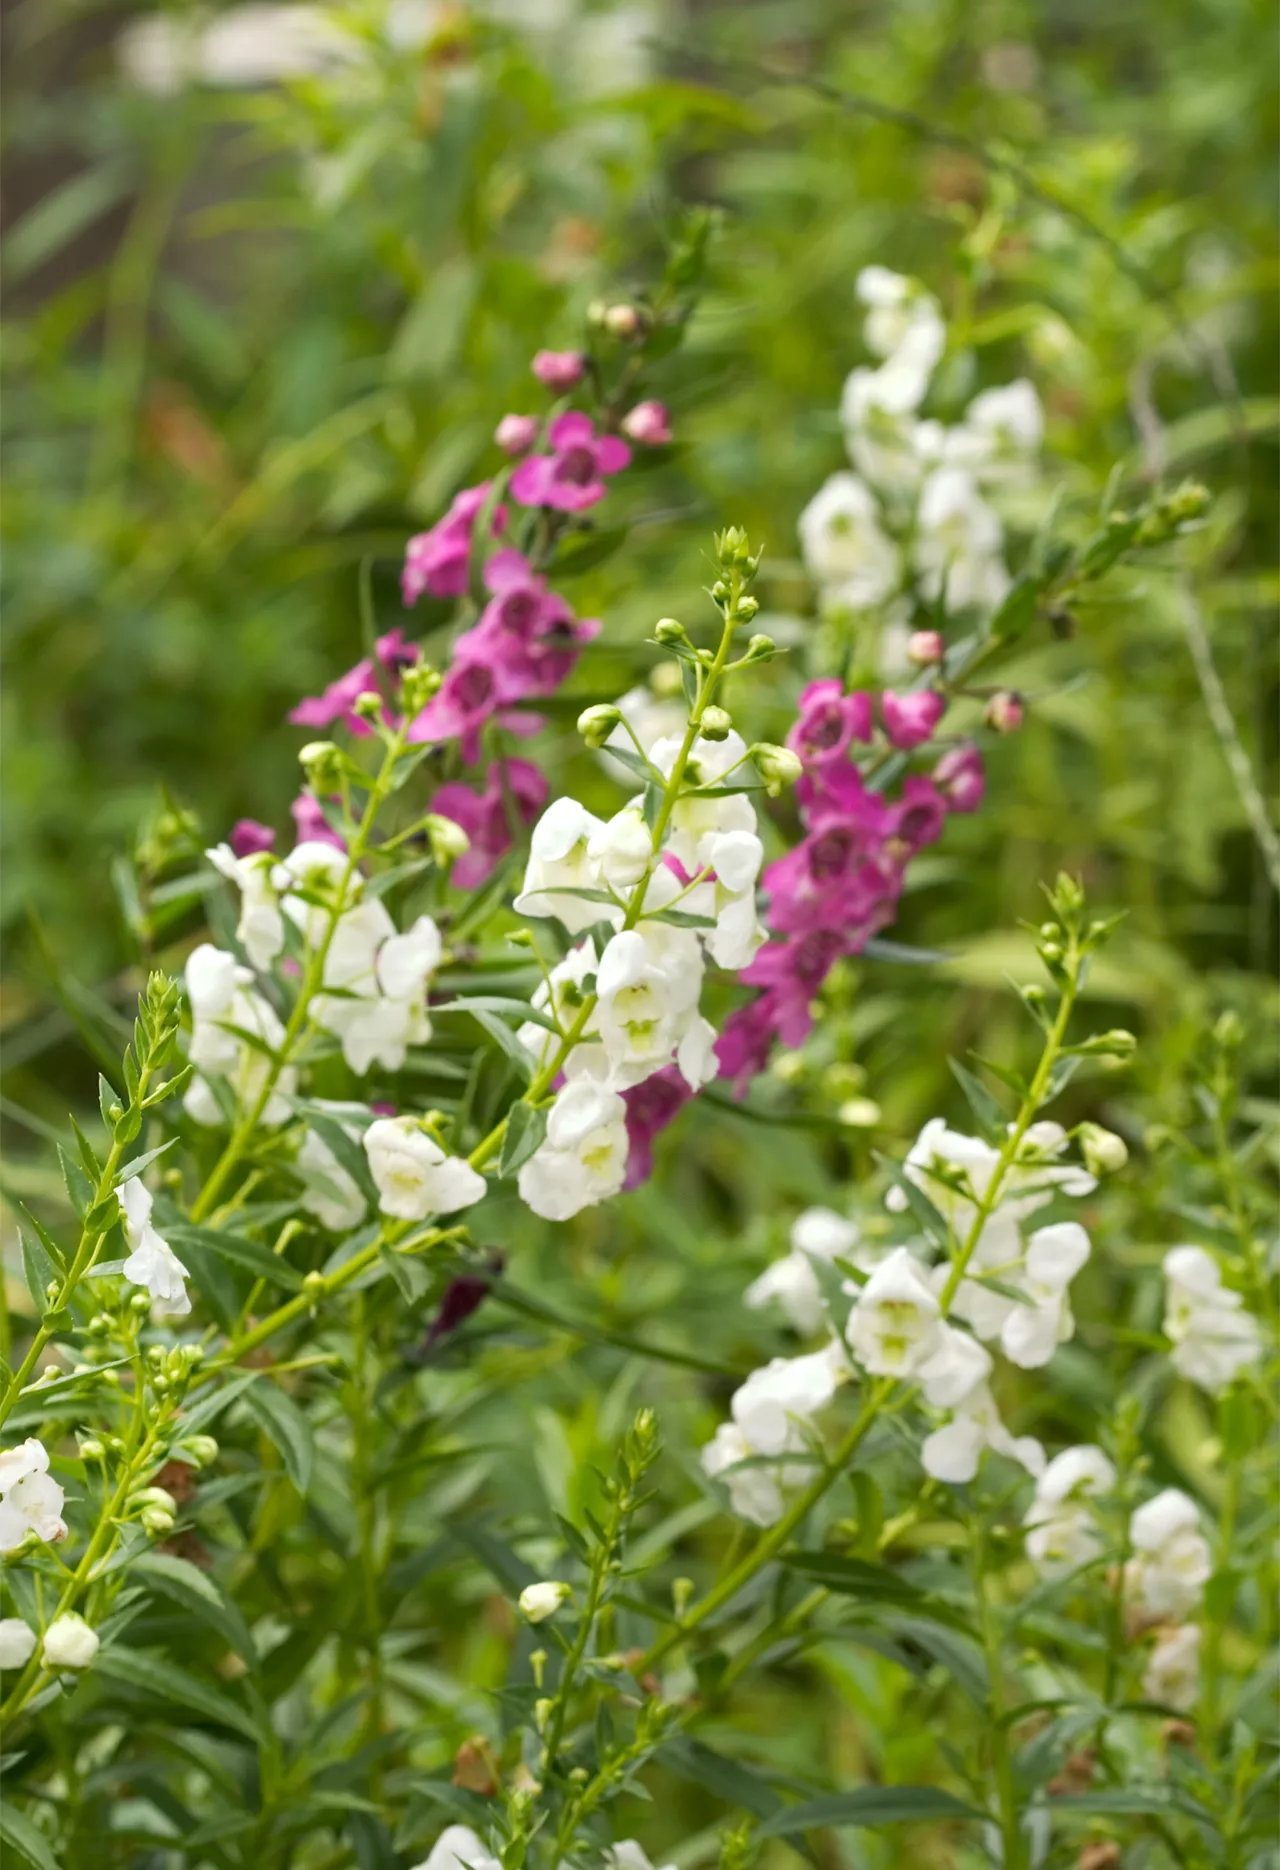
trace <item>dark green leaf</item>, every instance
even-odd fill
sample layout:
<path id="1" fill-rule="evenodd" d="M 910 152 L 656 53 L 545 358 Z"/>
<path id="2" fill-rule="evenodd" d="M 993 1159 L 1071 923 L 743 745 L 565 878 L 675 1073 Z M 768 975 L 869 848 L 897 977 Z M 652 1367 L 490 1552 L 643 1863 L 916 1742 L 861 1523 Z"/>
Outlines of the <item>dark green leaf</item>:
<path id="1" fill-rule="evenodd" d="M 305 1495 L 309 1486 L 314 1460 L 314 1447 L 310 1426 L 304 1414 L 290 1396 L 268 1378 L 246 1390 L 243 1400 L 263 1431 L 279 1451 L 287 1474 L 300 1494 Z"/>
<path id="2" fill-rule="evenodd" d="M 793 1836 L 811 1829 L 868 1826 L 897 1822 L 984 1818 L 986 1814 L 935 1786 L 900 1786 L 868 1787 L 789 1807 L 767 1820 L 759 1829 L 764 1836 Z"/>
<path id="3" fill-rule="evenodd" d="M 138 1690 L 147 1698 L 187 1709 L 217 1724 L 239 1733 L 256 1746 L 261 1740 L 256 1725 L 246 1710 L 226 1693 L 202 1681 L 168 1657 L 156 1657 L 144 1652 L 114 1646 L 103 1648 L 95 1660 L 94 1679 L 101 1677 Z"/>
<path id="4" fill-rule="evenodd" d="M 156 1549 L 141 1554 L 132 1564 L 129 1576 L 143 1578 L 153 1590 L 178 1602 L 221 1635 L 233 1651 L 255 1667 L 258 1655 L 251 1634 L 237 1605 L 225 1595 L 207 1573 L 183 1558 Z"/>
<path id="5" fill-rule="evenodd" d="M 998 1103 L 977 1078 L 953 1057 L 948 1057 L 948 1064 L 967 1100 L 980 1129 L 987 1140 L 993 1142 L 1004 1137 L 1007 1133 L 1009 1119 Z"/>
<path id="6" fill-rule="evenodd" d="M 532 1156 L 545 1137 L 548 1113 L 546 1109 L 533 1106 L 522 1101 L 516 1101 L 508 1112 L 497 1171 L 501 1177 L 512 1175 Z"/>
<path id="7" fill-rule="evenodd" d="M 659 1758 L 680 1777 L 722 1799 L 729 1805 L 747 1810 L 763 1819 L 782 1812 L 782 1801 L 757 1769 L 726 1757 L 698 1741 L 685 1736 L 679 1736 L 661 1747 Z"/>
<path id="8" fill-rule="evenodd" d="M 48 1843 L 29 1818 L 14 1807 L 12 1793 L 8 1791 L 0 1800 L 0 1838 L 18 1854 L 24 1862 L 39 1870 L 62 1870 Z"/>
<path id="9" fill-rule="evenodd" d="M 289 1291 L 299 1291 L 304 1277 L 282 1256 L 274 1254 L 264 1245 L 240 1235 L 183 1223 L 169 1227 L 167 1237 L 171 1246 L 181 1256 L 183 1248 L 192 1244 L 222 1259 L 243 1267 L 258 1277 Z"/>

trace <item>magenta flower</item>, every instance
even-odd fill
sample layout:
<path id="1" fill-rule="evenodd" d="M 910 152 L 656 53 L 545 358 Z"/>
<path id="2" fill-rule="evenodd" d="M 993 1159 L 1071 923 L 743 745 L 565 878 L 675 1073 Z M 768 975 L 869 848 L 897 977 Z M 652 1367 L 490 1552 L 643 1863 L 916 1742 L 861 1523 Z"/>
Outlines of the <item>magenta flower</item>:
<path id="1" fill-rule="evenodd" d="M 985 777 L 982 757 L 973 743 L 965 743 L 945 753 L 934 769 L 933 778 L 951 810 L 960 813 L 972 813 L 980 807 L 985 793 Z"/>
<path id="2" fill-rule="evenodd" d="M 807 766 L 844 760 L 852 740 L 870 742 L 872 730 L 872 708 L 870 696 L 863 691 L 845 695 L 842 684 L 836 677 L 811 682 L 799 696 L 799 717 L 787 737 L 787 745 Z"/>
<path id="3" fill-rule="evenodd" d="M 527 826 L 537 818 L 548 796 L 548 782 L 538 768 L 528 761 L 512 758 L 505 763 L 506 790 L 502 762 L 489 765 L 483 793 L 461 782 L 452 782 L 439 788 L 432 801 L 432 810 L 460 825 L 470 840 L 470 849 L 453 865 L 452 880 L 462 889 L 475 889 L 488 878 L 500 858 L 513 846 L 508 796 L 520 821 Z"/>
<path id="4" fill-rule="evenodd" d="M 624 1188 L 629 1190 L 646 1180 L 653 1169 L 653 1141 L 672 1121 L 694 1094 L 677 1066 L 668 1065 L 622 1093 L 626 1108 L 625 1121 L 630 1146 Z"/>
<path id="5" fill-rule="evenodd" d="M 304 792 L 291 804 L 290 811 L 295 823 L 297 843 L 325 842 L 341 850 L 346 850 L 345 840 L 329 825 L 320 802 L 310 793 Z M 335 798 L 332 802 L 341 802 Z"/>
<path id="6" fill-rule="evenodd" d="M 536 378 L 547 387 L 555 391 L 564 391 L 572 388 L 584 377 L 588 361 L 582 352 L 573 350 L 556 352 L 543 349 L 537 352 L 532 360 L 531 369 Z"/>
<path id="7" fill-rule="evenodd" d="M 668 410 L 662 402 L 648 399 L 635 406 L 622 420 L 621 428 L 630 439 L 644 446 L 654 447 L 668 445 L 673 437 Z"/>
<path id="8" fill-rule="evenodd" d="M 408 541 L 402 579 L 404 605 L 413 606 L 426 590 L 436 597 L 457 597 L 466 590 L 474 524 L 490 492 L 491 483 L 487 481 L 456 495 L 447 513 L 431 530 L 414 536 Z M 500 505 L 493 515 L 492 533 L 500 530 L 506 523 L 506 509 Z"/>
<path id="9" fill-rule="evenodd" d="M 345 674 L 328 685 L 321 695 L 306 698 L 290 712 L 288 719 L 292 724 L 322 728 L 341 718 L 352 734 L 365 735 L 371 732 L 370 725 L 353 712 L 356 702 L 364 693 L 379 693 L 375 670 L 375 658 L 364 658 Z M 406 641 L 399 627 L 381 636 L 375 645 L 376 661 L 390 676 L 417 660 L 419 653 L 417 646 Z M 391 721 L 390 713 L 384 708 L 384 720 Z"/>
<path id="10" fill-rule="evenodd" d="M 276 842 L 276 831 L 258 821 L 246 818 L 238 820 L 231 830 L 229 842 L 236 857 L 242 858 L 272 849 Z"/>
<path id="11" fill-rule="evenodd" d="M 493 440 L 504 452 L 513 457 L 525 454 L 533 445 L 541 428 L 540 418 L 508 412 L 498 423 Z"/>
<path id="12" fill-rule="evenodd" d="M 945 697 L 930 689 L 918 689 L 900 695 L 886 690 L 881 699 L 882 717 L 886 733 L 894 746 L 903 750 L 909 750 L 927 742 L 946 709 Z"/>
<path id="13" fill-rule="evenodd" d="M 582 511 L 603 499 L 607 490 L 603 476 L 617 473 L 629 464 L 632 454 L 626 443 L 614 436 L 597 434 L 591 418 L 579 412 L 568 412 L 551 424 L 548 435 L 552 453 L 528 456 L 516 469 L 509 484 L 513 499 L 525 506 L 542 506 L 570 512 Z"/>

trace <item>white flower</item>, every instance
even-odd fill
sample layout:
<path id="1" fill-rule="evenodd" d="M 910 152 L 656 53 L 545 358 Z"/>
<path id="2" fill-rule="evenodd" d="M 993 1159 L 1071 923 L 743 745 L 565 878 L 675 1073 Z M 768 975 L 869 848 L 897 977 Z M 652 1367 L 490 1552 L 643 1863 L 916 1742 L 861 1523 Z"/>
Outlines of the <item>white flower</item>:
<path id="1" fill-rule="evenodd" d="M 518 1603 L 521 1614 L 531 1623 L 538 1623 L 554 1615 L 571 1595 L 570 1585 L 559 1581 L 541 1581 L 525 1587 L 519 1595 Z"/>
<path id="2" fill-rule="evenodd" d="M 72 1612 L 64 1612 L 53 1620 L 45 1631 L 42 1649 L 42 1662 L 52 1670 L 68 1669 L 81 1670 L 90 1666 L 100 1646 L 100 1638 L 79 1614 Z"/>
<path id="3" fill-rule="evenodd" d="M 713 933 L 702 936 L 711 959 L 718 966 L 735 971 L 746 967 L 766 937 L 756 915 L 756 883 L 764 858 L 764 844 L 755 832 L 743 829 L 711 832 L 700 840 L 699 848 L 703 863 L 715 873 L 690 892 L 685 905 L 691 913 L 706 915 L 716 923 Z"/>
<path id="4" fill-rule="evenodd" d="M 1199 1655 L 1201 1632 L 1197 1626 L 1187 1625 L 1161 1633 L 1150 1658 L 1142 1681 L 1142 1692 L 1145 1698 L 1185 1712 L 1193 1707 L 1199 1693 Z"/>
<path id="5" fill-rule="evenodd" d="M 430 980 L 441 959 L 442 945 L 437 926 L 429 916 L 420 916 L 406 933 L 399 935 L 381 899 L 371 898 L 344 912 L 336 923 L 325 957 L 322 986 L 338 991 L 317 994 L 312 1011 L 318 1023 L 341 1038 L 345 1060 L 357 1075 L 364 1075 L 376 1061 L 389 1071 L 402 1069 L 408 1046 L 425 1043 L 433 1031 L 425 1003 Z"/>
<path id="6" fill-rule="evenodd" d="M 604 1870 L 654 1870 L 651 1860 L 638 1842 L 634 1840 L 622 1840 L 605 1852 Z M 675 1870 L 674 1864 L 667 1864 L 661 1870 Z"/>
<path id="7" fill-rule="evenodd" d="M 853 1256 L 860 1240 L 857 1224 L 824 1207 L 813 1207 L 798 1216 L 790 1232 L 791 1251 L 768 1267 L 750 1286 L 743 1297 L 750 1308 L 759 1310 L 776 1300 L 795 1330 L 807 1334 L 817 1331 L 824 1318 L 821 1288 L 811 1260 Z"/>
<path id="8" fill-rule="evenodd" d="M 701 1449 L 701 1459 L 704 1470 L 710 1478 L 722 1478 L 728 1490 L 732 1511 L 739 1517 L 764 1528 L 777 1522 L 785 1511 L 785 1500 L 776 1465 L 739 1465 L 752 1460 L 754 1451 L 743 1432 L 732 1420 L 720 1425 L 713 1440 Z"/>
<path id="9" fill-rule="evenodd" d="M 1196 1608 L 1213 1567 L 1209 1547 L 1201 1531 L 1198 1509 L 1190 1498 L 1178 1489 L 1166 1489 L 1132 1513 L 1128 1538 L 1134 1553 L 1129 1575 L 1145 1612 L 1156 1617 L 1182 1619 Z"/>
<path id="10" fill-rule="evenodd" d="M 615 703 L 627 726 L 617 725 L 606 741 L 601 756 L 612 772 L 625 782 L 634 780 L 635 774 L 621 762 L 613 759 L 610 750 L 619 749 L 635 754 L 637 744 L 647 754 L 658 740 L 670 735 L 682 733 L 688 713 L 681 702 L 670 696 L 660 696 L 646 683 L 629 690 Z"/>
<path id="11" fill-rule="evenodd" d="M 159 1301 L 167 1314 L 184 1317 L 192 1308 L 186 1288 L 186 1268 L 151 1223 L 153 1199 L 139 1177 L 133 1176 L 118 1187 L 116 1192 L 123 1219 L 124 1232 L 131 1250 L 122 1267 L 123 1276 L 133 1284 L 146 1288 L 154 1301 Z"/>
<path id="12" fill-rule="evenodd" d="M 1030 381 L 1019 378 L 1009 384 L 984 390 L 975 397 L 966 410 L 962 429 L 971 446 L 974 469 L 987 480 L 1009 479 L 1026 470 L 1027 458 L 1040 448 L 1044 434 L 1044 414 L 1037 392 Z"/>
<path id="13" fill-rule="evenodd" d="M 531 1006 L 552 1015 L 565 1031 L 574 1024 L 589 994 L 593 991 L 598 958 L 593 942 L 588 939 L 569 951 L 533 992 Z M 540 1069 L 546 1066 L 559 1049 L 562 1040 L 558 1034 L 533 1021 L 527 1021 L 517 1029 L 516 1037 Z M 580 1036 L 588 1040 L 598 1032 L 598 1023 L 593 1010 Z M 584 1048 L 579 1046 L 567 1061 L 566 1068 L 572 1076 L 580 1063 L 579 1055 Z"/>
<path id="14" fill-rule="evenodd" d="M 1044 1464 L 1043 1446 L 1033 1437 L 1015 1437 L 1005 1428 L 986 1383 L 979 1383 L 955 1407 L 950 1422 L 926 1437 L 921 1452 L 923 1467 L 934 1478 L 956 1484 L 974 1479 L 983 1448 L 989 1448 L 1020 1463 L 1030 1474 L 1040 1475 Z"/>
<path id="15" fill-rule="evenodd" d="M 918 1264 L 905 1247 L 896 1248 L 870 1275 L 850 1313 L 845 1331 L 852 1354 L 870 1373 L 906 1378 L 915 1375 L 940 1344 L 939 1304 L 921 1275 Z"/>
<path id="16" fill-rule="evenodd" d="M 64 1490 L 49 1474 L 49 1455 L 39 1439 L 29 1438 L 19 1446 L 0 1451 L 0 1554 L 9 1552 L 21 1547 L 30 1531 L 43 1541 L 55 1543 L 66 1537 L 67 1528 L 61 1516 L 64 1502 Z"/>
<path id="17" fill-rule="evenodd" d="M 944 1321 L 939 1324 L 935 1347 L 928 1358 L 920 1365 L 917 1373 L 926 1401 L 934 1407 L 953 1408 L 990 1377 L 992 1365 L 990 1354 L 968 1333 Z"/>
<path id="18" fill-rule="evenodd" d="M 453 1213 L 480 1200 L 487 1190 L 484 1178 L 462 1158 L 452 1157 L 410 1117 L 378 1118 L 366 1130 L 363 1141 L 373 1178 L 379 1192 L 381 1212 L 396 1218 L 413 1221 L 425 1219 L 428 1215 Z"/>
<path id="19" fill-rule="evenodd" d="M 1047 1466 L 1037 1482 L 1035 1497 L 1024 1519 L 1027 1556 L 1050 1576 L 1071 1572 L 1095 1558 L 1103 1546 L 1090 1503 L 1093 1496 L 1110 1491 L 1117 1484 L 1114 1466 L 1100 1448 L 1090 1445 L 1079 1445 L 1060 1452 Z"/>
<path id="20" fill-rule="evenodd" d="M 712 839 L 718 834 L 736 831 L 756 832 L 756 813 L 747 792 L 728 792 L 716 798 L 698 788 L 717 788 L 732 778 L 742 779 L 748 750 L 742 736 L 732 729 L 722 741 L 710 741 L 699 735 L 692 743 L 685 772 L 685 788 L 675 802 L 669 822 L 665 847 L 691 878 L 712 867 Z M 645 897 L 646 913 L 664 906 L 680 888 L 669 869 L 661 865 L 650 880 Z M 656 742 L 649 753 L 652 765 L 666 778 L 672 773 L 684 740 L 678 734 Z"/>
<path id="21" fill-rule="evenodd" d="M 317 1132 L 308 1129 L 297 1157 L 297 1166 L 308 1176 L 299 1203 L 333 1233 L 344 1233 L 356 1227 L 365 1217 L 367 1206 L 365 1196 L 354 1179 L 340 1163 L 331 1148 Z M 354 1140 L 358 1139 L 359 1131 L 348 1129 Z"/>
<path id="22" fill-rule="evenodd" d="M 900 552 L 881 526 L 879 508 L 867 484 L 852 473 L 842 471 L 830 476 L 801 513 L 798 524 L 803 560 L 827 599 L 857 609 L 876 606 L 892 595 L 901 580 Z"/>
<path id="23" fill-rule="evenodd" d="M 185 983 L 192 1013 L 192 1032 L 188 1052 L 196 1071 L 184 1098 L 184 1108 L 197 1123 L 215 1125 L 223 1121 L 222 1111 L 207 1082 L 210 1077 L 226 1078 L 241 1108 L 253 1107 L 272 1069 L 268 1053 L 240 1038 L 237 1029 L 254 1035 L 267 1047 L 276 1051 L 284 1040 L 284 1028 L 270 1003 L 250 986 L 254 976 L 230 954 L 209 944 L 200 944 L 186 962 Z M 297 1067 L 287 1066 L 277 1072 L 274 1088 L 260 1115 L 267 1127 L 287 1121 L 291 1113 L 290 1099 L 297 1087 Z"/>
<path id="24" fill-rule="evenodd" d="M 277 864 L 270 852 L 258 852 L 242 858 L 236 856 L 229 845 L 221 844 L 205 851 L 205 855 L 218 871 L 234 883 L 241 892 L 241 910 L 236 933 L 253 967 L 264 971 L 284 948 L 284 921 L 272 876 Z"/>
<path id="25" fill-rule="evenodd" d="M 732 1418 L 701 1451 L 704 1470 L 712 1477 L 724 1475 L 734 1512 L 761 1527 L 776 1522 L 784 1509 L 784 1488 L 802 1483 L 809 1471 L 805 1464 L 778 1459 L 805 1451 L 805 1426 L 832 1398 L 841 1366 L 834 1341 L 820 1351 L 793 1359 L 777 1358 L 751 1374 L 731 1399 Z M 776 1465 L 736 1465 L 768 1456 Z"/>
<path id="26" fill-rule="evenodd" d="M 862 331 L 868 347 L 876 356 L 892 360 L 904 368 L 908 362 L 927 379 L 945 349 L 946 332 L 937 301 L 914 281 L 875 264 L 862 270 L 855 285 L 855 296 L 869 308 Z"/>
<path id="27" fill-rule="evenodd" d="M 340 897 L 348 907 L 363 886 L 345 851 L 322 840 L 307 840 L 300 843 L 272 869 L 272 883 L 281 896 L 281 909 L 301 931 L 305 942 L 311 948 L 317 948 L 325 937 Z"/>
<path id="28" fill-rule="evenodd" d="M 21 1669 L 26 1663 L 36 1648 L 37 1636 L 21 1618 L 0 1618 L 0 1670 Z"/>
<path id="29" fill-rule="evenodd" d="M 463 1824 L 455 1824 L 447 1827 L 437 1840 L 426 1860 L 416 1866 L 414 1870 L 502 1870 L 498 1860 L 489 1852 L 473 1829 Z"/>
<path id="30" fill-rule="evenodd" d="M 1257 1321 L 1244 1309 L 1241 1295 L 1223 1286 L 1219 1265 L 1204 1248 L 1183 1245 L 1168 1251 L 1163 1262 L 1167 1287 L 1164 1329 L 1174 1345 L 1172 1361 L 1179 1374 L 1214 1396 L 1228 1387 L 1240 1370 L 1257 1360 L 1262 1346 Z"/>
<path id="31" fill-rule="evenodd" d="M 922 486 L 916 515 L 915 563 L 923 595 L 933 603 L 944 593 L 949 611 L 974 606 L 992 609 L 1000 604 L 1012 584 L 1002 559 L 1003 531 L 997 515 L 981 496 L 973 477 L 961 467 L 943 466 L 928 474 Z"/>
<path id="32" fill-rule="evenodd" d="M 620 811 L 593 833 L 588 843 L 588 857 L 597 867 L 606 884 L 619 892 L 630 889 L 646 874 L 653 856 L 652 835 L 639 806 L 632 804 Z"/>
<path id="33" fill-rule="evenodd" d="M 638 1084 L 675 1058 L 692 1088 L 697 1089 L 716 1069 L 711 1050 L 715 1034 L 697 1012 L 703 969 L 700 946 L 693 932 L 649 921 L 640 928 L 620 932 L 609 941 L 600 958 L 596 986 L 598 1001 L 596 1016 L 612 1084 L 621 1087 Z"/>
<path id="34" fill-rule="evenodd" d="M 580 889 L 601 890 L 599 868 L 588 852 L 592 837 L 604 827 L 601 821 L 570 797 L 556 800 L 541 816 L 532 834 L 530 854 L 521 891 L 513 905 L 519 914 L 534 917 L 556 917 L 571 934 L 578 934 L 603 918 L 608 906 L 566 892 Z"/>
<path id="35" fill-rule="evenodd" d="M 1074 1327 L 1068 1299 L 1068 1285 L 1089 1258 L 1090 1244 L 1086 1231 L 1077 1222 L 1064 1222 L 1038 1229 L 1030 1237 L 1021 1274 L 1013 1282 L 1025 1295 L 1026 1303 L 1012 1303 L 1000 1333 L 1000 1344 L 1010 1361 L 1023 1368 L 1038 1368 L 1049 1362 L 1058 1343 L 1068 1340 Z"/>
<path id="36" fill-rule="evenodd" d="M 620 1191 L 625 1180 L 629 1145 L 624 1101 L 616 1090 L 586 1077 L 570 1081 L 559 1093 L 549 1114 L 546 1139 L 520 1169 L 517 1179 L 519 1194 L 533 1212 L 548 1220 L 562 1221 Z"/>

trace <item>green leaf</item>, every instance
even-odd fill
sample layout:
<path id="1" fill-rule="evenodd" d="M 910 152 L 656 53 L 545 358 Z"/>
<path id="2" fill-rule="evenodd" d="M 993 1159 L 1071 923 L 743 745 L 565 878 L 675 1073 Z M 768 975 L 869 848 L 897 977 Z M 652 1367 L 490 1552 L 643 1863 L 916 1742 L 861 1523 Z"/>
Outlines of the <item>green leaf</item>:
<path id="1" fill-rule="evenodd" d="M 967 1100 L 980 1129 L 988 1140 L 993 1142 L 1007 1134 L 1009 1118 L 978 1078 L 953 1057 L 948 1057 L 948 1064 Z"/>
<path id="2" fill-rule="evenodd" d="M 116 1173 L 113 1186 L 119 1187 L 124 1182 L 137 1176 L 174 1146 L 179 1139 L 175 1137 L 121 1164 Z"/>
<path id="3" fill-rule="evenodd" d="M 860 1600 L 889 1601 L 921 1606 L 928 1602 L 926 1594 L 908 1580 L 886 1567 L 844 1554 L 821 1552 L 800 1552 L 785 1557 L 783 1563 L 833 1592 Z"/>
<path id="4" fill-rule="evenodd" d="M 783 1814 L 782 1800 L 756 1769 L 722 1755 L 697 1740 L 684 1736 L 679 1736 L 661 1747 L 659 1758 L 681 1778 L 709 1792 L 732 1806 L 748 1810 L 761 1819 Z"/>
<path id="5" fill-rule="evenodd" d="M 535 1152 L 545 1137 L 548 1111 L 518 1100 L 509 1110 L 498 1165 L 499 1177 L 513 1175 Z"/>
<path id="6" fill-rule="evenodd" d="M 523 1022 L 531 1022 L 558 1036 L 563 1036 L 555 1019 L 545 1010 L 512 996 L 489 994 L 458 999 L 431 1009 L 433 1018 L 452 1013 L 468 1013 L 478 1010 L 518 1016 Z"/>
<path id="7" fill-rule="evenodd" d="M 1026 575 L 1017 580 L 992 618 L 990 628 L 992 637 L 1005 642 L 1011 641 L 1024 634 L 1036 619 L 1041 586 L 1038 579 Z"/>
<path id="8" fill-rule="evenodd" d="M 243 1400 L 263 1431 L 279 1451 L 287 1474 L 298 1492 L 305 1496 L 309 1485 L 314 1462 L 314 1445 L 309 1423 L 298 1405 L 277 1385 L 268 1380 L 256 1384 L 246 1392 Z"/>
<path id="9" fill-rule="evenodd" d="M 912 1213 L 932 1242 L 946 1251 L 950 1245 L 950 1231 L 947 1221 L 926 1194 L 910 1179 L 904 1175 L 899 1165 L 884 1157 L 877 1157 L 888 1168 L 895 1184 L 902 1192 Z"/>
<path id="10" fill-rule="evenodd" d="M 168 1227 L 167 1237 L 171 1246 L 180 1254 L 184 1246 L 194 1245 L 222 1259 L 243 1267 L 254 1275 L 286 1290 L 295 1292 L 303 1288 L 303 1275 L 282 1256 L 272 1253 L 266 1246 L 240 1235 L 183 1223 Z"/>
<path id="11" fill-rule="evenodd" d="M 534 1061 L 513 1032 L 498 1015 L 484 1008 L 471 1005 L 465 1009 L 508 1058 L 523 1081 L 527 1083 L 533 1078 Z"/>
<path id="12" fill-rule="evenodd" d="M 141 1577 L 157 1592 L 176 1601 L 214 1629 L 238 1655 L 253 1666 L 257 1665 L 257 1651 L 251 1634 L 237 1605 L 225 1596 L 216 1583 L 203 1571 L 188 1561 L 172 1554 L 151 1550 L 144 1553 L 132 1562 L 129 1577 Z"/>
<path id="13" fill-rule="evenodd" d="M 18 1212 L 33 1230 L 44 1252 L 53 1263 L 56 1270 L 60 1273 L 65 1273 L 67 1265 L 66 1257 L 59 1243 L 25 1204 L 5 1190 L 6 1198 L 10 1200 Z"/>
<path id="14" fill-rule="evenodd" d="M 69 180 L 50 190 L 20 219 L 4 243 L 4 271 L 11 286 L 43 264 L 71 242 L 133 188 L 131 176 L 124 166 L 114 162 L 78 172 Z"/>
<path id="15" fill-rule="evenodd" d="M 551 563 L 551 572 L 557 576 L 572 576 L 593 568 L 606 561 L 620 548 L 627 535 L 627 527 L 601 528 L 571 536 L 562 541 Z M 610 748 L 611 755 L 618 750 Z"/>
<path id="16" fill-rule="evenodd" d="M 332 1153 L 339 1165 L 351 1178 L 373 1208 L 377 1209 L 380 1197 L 371 1173 L 367 1154 L 362 1143 L 351 1136 L 345 1126 L 333 1116 L 317 1109 L 313 1103 L 302 1107 L 306 1121 Z"/>
<path id="17" fill-rule="evenodd" d="M 925 1822 L 949 1819 L 984 1819 L 986 1814 L 939 1788 L 927 1785 L 865 1787 L 786 1808 L 760 1825 L 761 1836 L 793 1836 L 817 1828 L 866 1827 L 895 1822 Z"/>
<path id="18" fill-rule="evenodd" d="M 78 1216 L 83 1217 L 88 1211 L 93 1201 L 93 1188 L 77 1164 L 73 1162 L 65 1150 L 59 1144 L 57 1153 L 68 1198 Z"/>
<path id="19" fill-rule="evenodd" d="M 118 1104 L 123 1105 L 123 1101 L 115 1091 L 105 1076 L 100 1073 L 98 1079 L 100 1112 L 109 1131 L 113 1128 L 115 1119 L 111 1114 L 112 1106 Z"/>
<path id="20" fill-rule="evenodd" d="M 882 937 L 873 937 L 864 944 L 862 954 L 871 959 L 896 964 L 915 966 L 934 966 L 950 961 L 953 957 L 946 951 L 909 945 Z"/>
<path id="21" fill-rule="evenodd" d="M 43 1316 L 49 1308 L 47 1293 L 48 1286 L 56 1281 L 57 1276 L 54 1266 L 38 1240 L 32 1238 L 21 1228 L 19 1234 L 25 1279 L 38 1315 Z"/>
<path id="22" fill-rule="evenodd" d="M 0 1840 L 17 1852 L 24 1861 L 36 1870 L 62 1870 L 48 1843 L 29 1818 L 13 1806 L 11 1792 L 0 1798 Z"/>
<path id="23" fill-rule="evenodd" d="M 142 1651 L 112 1646 L 103 1649 L 95 1660 L 94 1678 L 103 1677 L 139 1691 L 146 1697 L 186 1709 L 240 1734 L 257 1747 L 262 1737 L 248 1712 L 226 1693 L 209 1685 L 167 1657 L 161 1658 Z"/>

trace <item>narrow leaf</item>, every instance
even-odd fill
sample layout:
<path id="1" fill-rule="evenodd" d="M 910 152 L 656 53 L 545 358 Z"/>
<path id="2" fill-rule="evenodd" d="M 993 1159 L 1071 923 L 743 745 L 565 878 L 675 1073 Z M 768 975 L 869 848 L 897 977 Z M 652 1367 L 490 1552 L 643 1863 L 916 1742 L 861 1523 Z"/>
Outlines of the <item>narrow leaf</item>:
<path id="1" fill-rule="evenodd" d="M 279 1451 L 289 1478 L 299 1493 L 305 1495 L 309 1486 L 314 1460 L 314 1446 L 308 1421 L 294 1400 L 274 1383 L 267 1381 L 256 1384 L 245 1393 L 244 1401 L 261 1428 Z"/>

